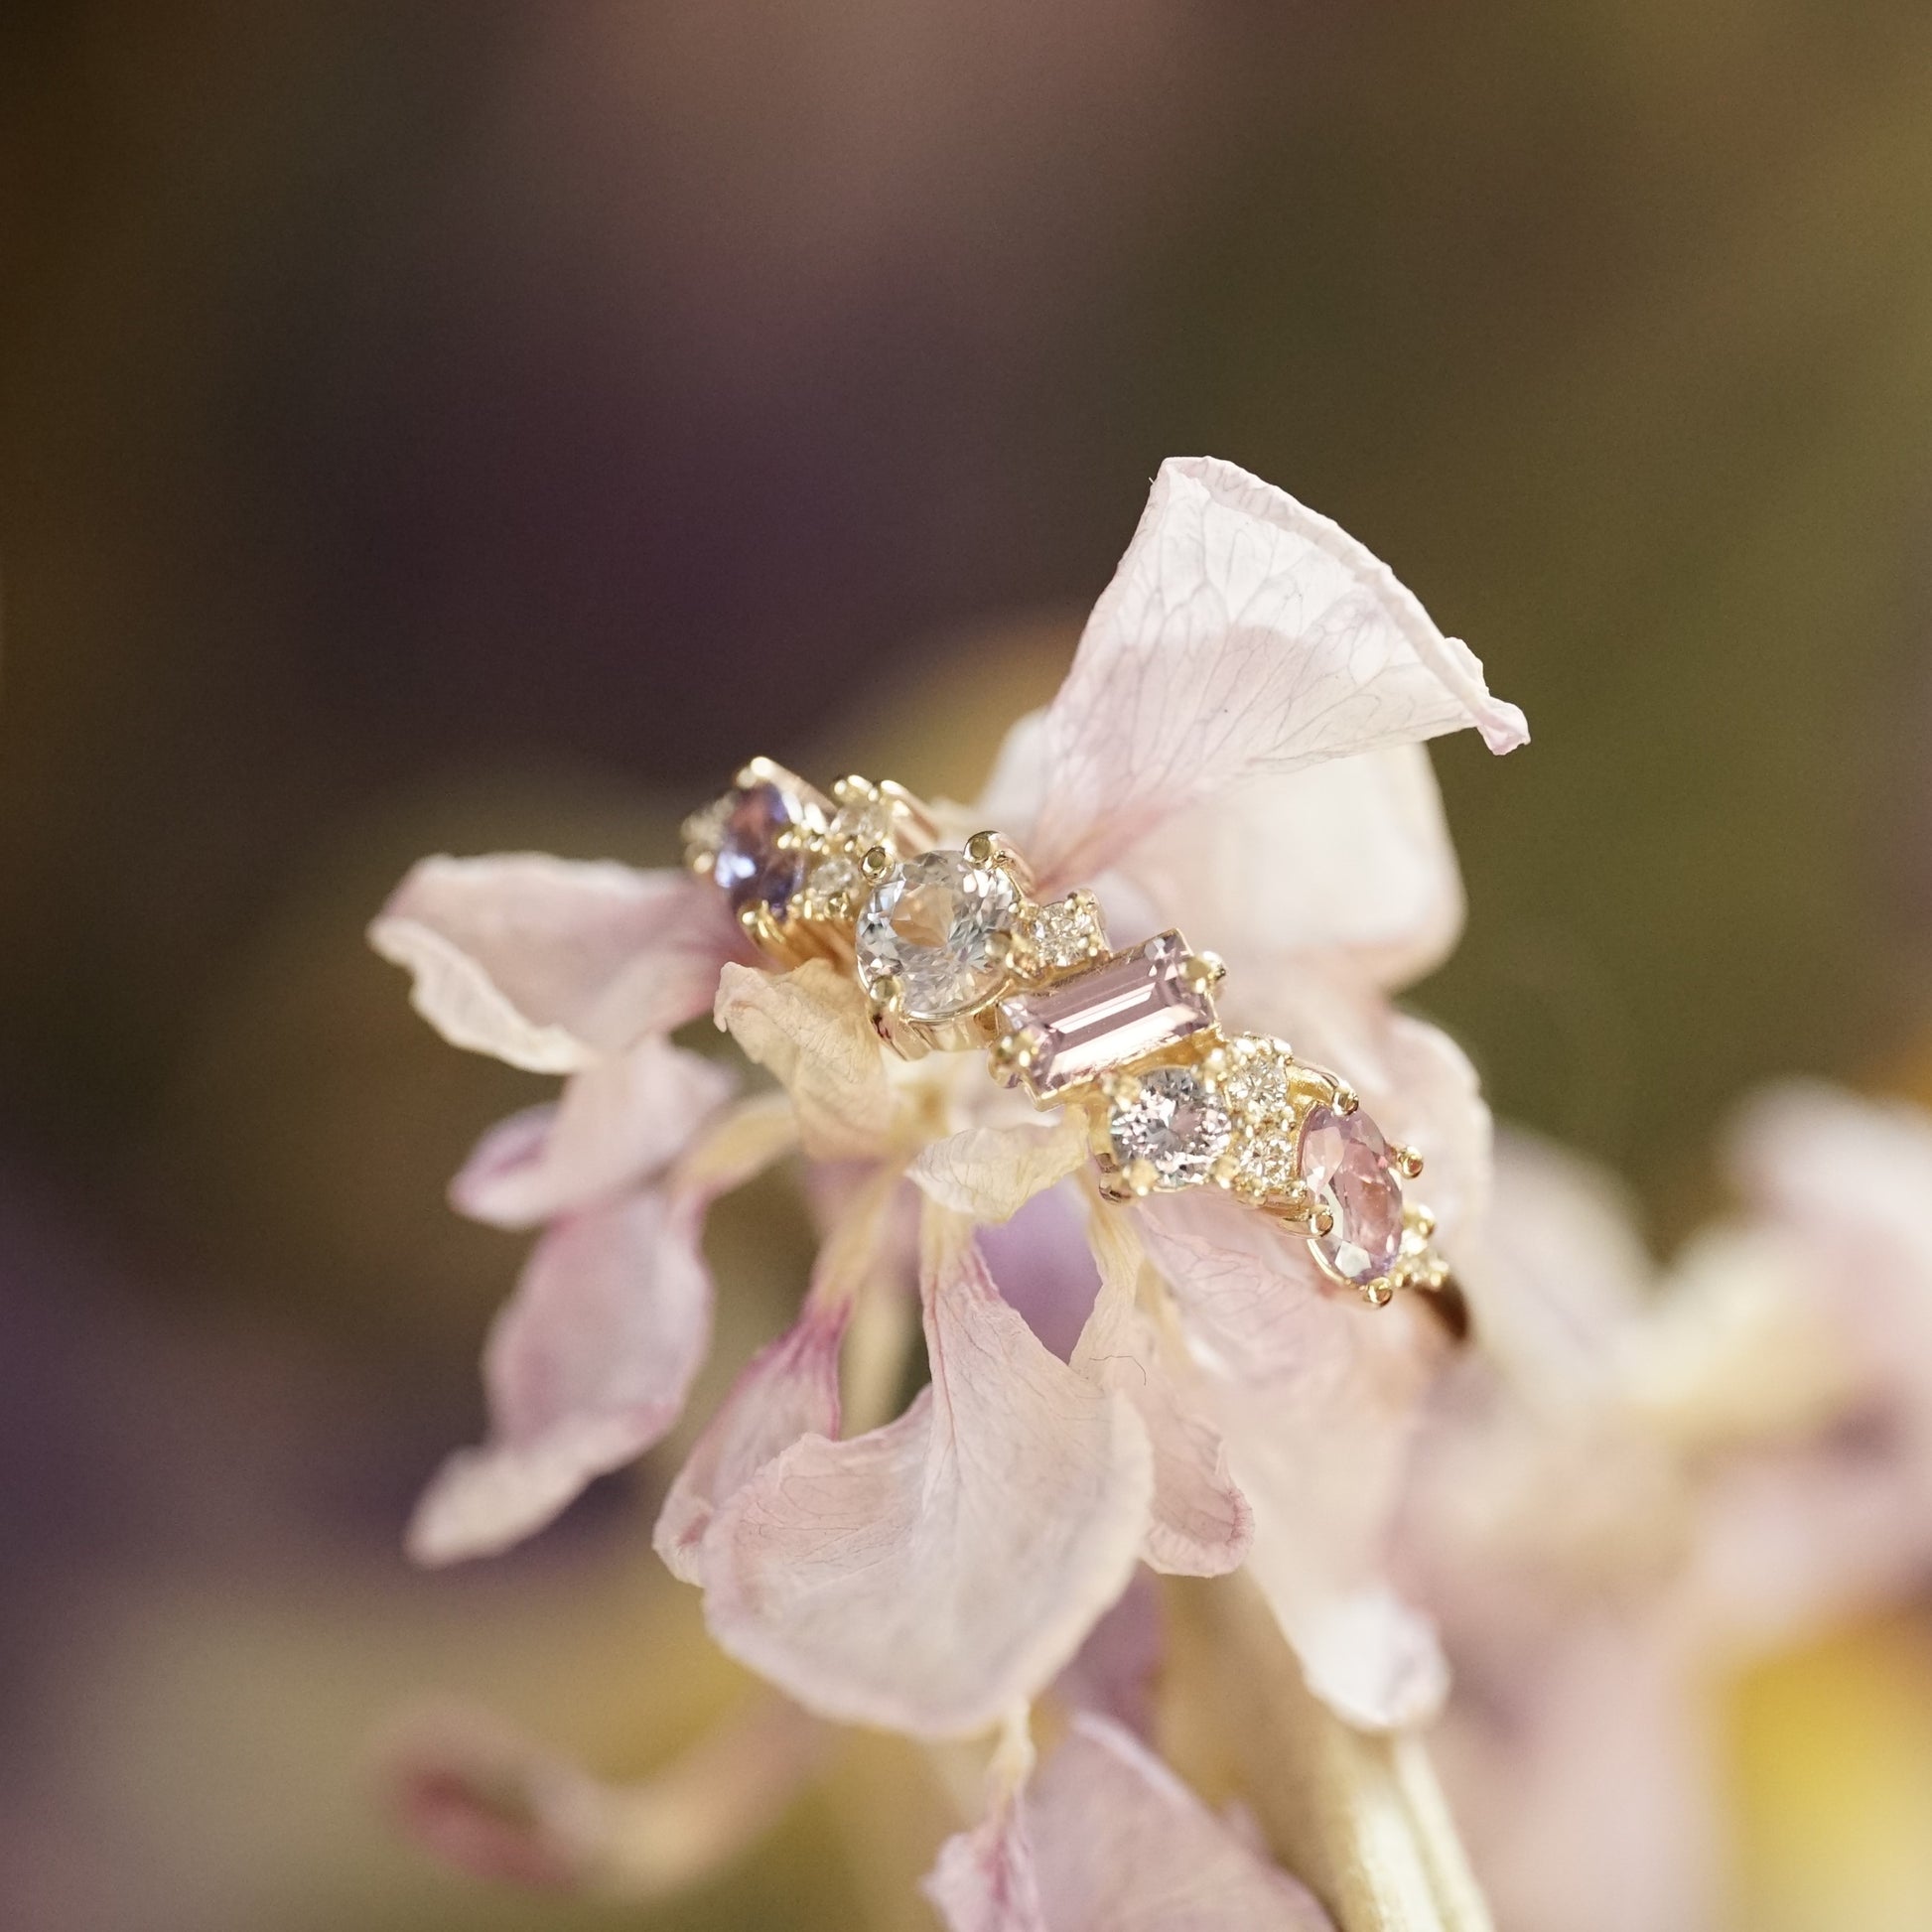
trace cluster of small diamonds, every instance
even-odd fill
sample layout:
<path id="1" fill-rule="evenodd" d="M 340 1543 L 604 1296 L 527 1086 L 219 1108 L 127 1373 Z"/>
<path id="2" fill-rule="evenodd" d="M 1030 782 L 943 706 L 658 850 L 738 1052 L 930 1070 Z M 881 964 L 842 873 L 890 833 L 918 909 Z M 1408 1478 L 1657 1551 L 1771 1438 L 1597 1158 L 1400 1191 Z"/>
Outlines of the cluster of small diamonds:
<path id="1" fill-rule="evenodd" d="M 1231 1154 L 1230 1184 L 1247 1199 L 1291 1200 L 1303 1192 L 1296 1170 L 1298 1120 L 1295 1066 L 1287 1042 L 1266 1036 L 1240 1035 L 1229 1042 L 1226 1050 L 1230 1063 L 1219 1084 L 1235 1125 Z"/>
<path id="2" fill-rule="evenodd" d="M 1107 936 L 1097 900 L 1087 892 L 1077 892 L 1058 900 L 1029 906 L 1017 924 L 1016 935 L 1025 956 L 1036 971 L 1055 972 L 1081 967 L 1105 956 L 1108 950 Z"/>

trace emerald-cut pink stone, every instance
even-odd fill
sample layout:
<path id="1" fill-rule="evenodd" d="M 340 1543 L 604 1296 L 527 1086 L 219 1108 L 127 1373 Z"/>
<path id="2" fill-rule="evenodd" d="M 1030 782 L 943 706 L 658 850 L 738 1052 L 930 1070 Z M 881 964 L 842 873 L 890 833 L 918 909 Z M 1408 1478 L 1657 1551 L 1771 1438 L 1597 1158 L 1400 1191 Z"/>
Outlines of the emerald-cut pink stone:
<path id="1" fill-rule="evenodd" d="M 1317 1105 L 1307 1114 L 1299 1140 L 1299 1173 L 1317 1203 L 1326 1207 L 1334 1220 L 1329 1234 L 1313 1237 L 1316 1246 L 1337 1274 L 1359 1286 L 1386 1276 L 1396 1261 L 1403 1233 L 1403 1196 L 1399 1177 L 1387 1142 L 1372 1120 L 1359 1110 L 1346 1114 L 1326 1105 Z"/>
<path id="2" fill-rule="evenodd" d="M 1178 932 L 1170 932 L 1042 990 L 1007 999 L 1000 1008 L 1003 1025 L 1028 1048 L 1023 1078 L 1035 1098 L 1044 1098 L 1176 1041 L 1214 1023 L 1208 995 L 1188 983 L 1183 970 L 1189 954 Z"/>

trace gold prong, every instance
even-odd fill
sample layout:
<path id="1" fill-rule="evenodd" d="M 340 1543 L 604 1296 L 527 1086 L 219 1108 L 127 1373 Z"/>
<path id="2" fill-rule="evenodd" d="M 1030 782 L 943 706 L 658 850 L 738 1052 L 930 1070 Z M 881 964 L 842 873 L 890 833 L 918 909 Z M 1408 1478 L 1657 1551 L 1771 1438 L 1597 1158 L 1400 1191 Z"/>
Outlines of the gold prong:
<path id="1" fill-rule="evenodd" d="M 1155 1190 L 1159 1180 L 1159 1173 L 1153 1163 L 1142 1156 L 1130 1163 L 1124 1171 L 1124 1177 L 1135 1198 L 1143 1198 Z"/>
<path id="2" fill-rule="evenodd" d="M 1231 1056 L 1224 1045 L 1216 1045 L 1203 1055 L 1199 1063 L 1202 1071 L 1210 1084 L 1225 1078 L 1231 1069 Z"/>
<path id="3" fill-rule="evenodd" d="M 1014 961 L 1016 948 L 1013 933 L 1005 930 L 996 930 L 987 934 L 984 948 L 989 964 L 1008 968 Z"/>
<path id="4" fill-rule="evenodd" d="M 1225 964 L 1218 956 L 1210 952 L 1197 952 L 1189 955 L 1181 965 L 1181 975 L 1186 984 L 1198 993 L 1210 992 L 1225 976 Z"/>
<path id="5" fill-rule="evenodd" d="M 999 855 L 999 841 L 997 833 L 982 830 L 970 836 L 965 845 L 965 855 L 974 865 L 983 866 L 992 864 Z"/>
<path id="6" fill-rule="evenodd" d="M 752 759 L 735 773 L 734 783 L 739 789 L 748 788 L 757 784 L 775 780 L 780 770 L 773 761 L 759 755 Z"/>
<path id="7" fill-rule="evenodd" d="M 831 787 L 831 793 L 835 801 L 841 804 L 849 804 L 869 801 L 876 796 L 876 789 L 868 780 L 857 774 L 848 774 L 836 780 Z"/>
<path id="8" fill-rule="evenodd" d="M 1230 1152 L 1222 1154 L 1210 1168 L 1210 1178 L 1223 1190 L 1234 1189 L 1241 1175 L 1240 1164 L 1236 1156 Z"/>
<path id="9" fill-rule="evenodd" d="M 1351 1087 L 1341 1082 L 1336 1082 L 1332 1102 L 1336 1111 L 1345 1116 L 1355 1114 L 1359 1105 L 1359 1097 Z"/>
<path id="10" fill-rule="evenodd" d="M 1433 1235 L 1437 1224 L 1435 1214 L 1427 1207 L 1419 1203 L 1405 1206 L 1404 1213 L 1405 1228 L 1421 1240 L 1426 1241 Z"/>
<path id="11" fill-rule="evenodd" d="M 1424 1158 L 1420 1151 L 1410 1145 L 1402 1145 L 1392 1151 L 1395 1164 L 1401 1173 L 1406 1177 L 1413 1178 L 1421 1174 L 1424 1168 Z"/>
<path id="12" fill-rule="evenodd" d="M 892 867 L 893 861 L 891 854 L 885 846 L 873 846 L 863 855 L 860 863 L 862 872 L 867 879 L 876 883 L 883 878 Z"/>
<path id="13" fill-rule="evenodd" d="M 1332 1234 L 1335 1224 L 1333 1212 L 1324 1205 L 1315 1205 L 1309 1216 L 1309 1226 L 1317 1237 L 1324 1237 Z"/>
<path id="14" fill-rule="evenodd" d="M 1390 1280 L 1385 1277 L 1362 1285 L 1360 1290 L 1363 1300 L 1372 1308 L 1386 1307 L 1393 1300 L 1394 1288 Z"/>
<path id="15" fill-rule="evenodd" d="M 687 864 L 692 873 L 699 878 L 710 878 L 714 874 L 718 855 L 712 850 L 693 848 L 687 856 Z"/>

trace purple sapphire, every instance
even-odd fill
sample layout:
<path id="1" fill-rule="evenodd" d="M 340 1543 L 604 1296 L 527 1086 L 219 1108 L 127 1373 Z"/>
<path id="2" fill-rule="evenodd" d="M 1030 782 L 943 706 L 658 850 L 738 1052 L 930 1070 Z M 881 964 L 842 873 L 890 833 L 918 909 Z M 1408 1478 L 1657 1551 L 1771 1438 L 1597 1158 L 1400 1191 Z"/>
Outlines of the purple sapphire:
<path id="1" fill-rule="evenodd" d="M 719 832 L 713 875 L 735 911 L 760 899 L 775 912 L 781 911 L 801 883 L 806 863 L 802 852 L 780 846 L 780 835 L 801 820 L 800 807 L 777 785 L 767 781 L 737 789 L 728 798 L 728 807 Z"/>

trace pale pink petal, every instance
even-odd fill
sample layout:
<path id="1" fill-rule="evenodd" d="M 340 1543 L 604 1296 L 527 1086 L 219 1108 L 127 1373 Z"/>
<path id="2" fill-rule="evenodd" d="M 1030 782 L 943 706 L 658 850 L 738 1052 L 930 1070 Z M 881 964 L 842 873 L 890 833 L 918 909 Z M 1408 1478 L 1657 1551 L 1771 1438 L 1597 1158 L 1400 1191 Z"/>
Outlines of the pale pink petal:
<path id="1" fill-rule="evenodd" d="M 1607 1172 L 1548 1142 L 1514 1129 L 1498 1138 L 1495 1151 L 1494 1197 L 1480 1236 L 1458 1274 L 1472 1305 L 1485 1352 L 1506 1370 L 1527 1401 L 1561 1407 L 1602 1391 L 1622 1361 L 1624 1350 L 1655 1288 L 1656 1270 L 1637 1231 L 1634 1200 Z M 1427 1172 L 1417 1187 L 1426 1193 Z"/>
<path id="2" fill-rule="evenodd" d="M 922 1889 L 951 1932 L 1054 1932 L 1042 1913 L 1034 1847 L 1024 1821 L 1022 1798 L 1017 1791 L 996 1794 L 985 1819 L 973 1831 L 954 1835 L 941 1846 L 934 1867 L 923 1880 Z"/>
<path id="3" fill-rule="evenodd" d="M 1231 464 L 1201 457 L 1165 462 L 1133 541 L 1087 623 L 1073 667 L 1047 714 L 1042 801 L 1028 853 L 1045 881 L 1075 884 L 1105 867 L 1168 816 L 1258 778 L 1283 775 L 1316 762 L 1475 725 L 1495 752 L 1511 750 L 1528 738 L 1520 711 L 1489 697 L 1474 654 L 1441 632 L 1384 564 L 1337 526 Z"/>
<path id="4" fill-rule="evenodd" d="M 1146 1740 L 1154 1736 L 1158 1681 L 1166 1657 L 1167 1633 L 1160 1586 L 1153 1572 L 1143 1565 L 1117 1602 L 1098 1620 L 1077 1653 L 1052 1684 L 1053 1697 L 1066 1709 L 1105 1717 Z"/>
<path id="5" fill-rule="evenodd" d="M 769 1463 L 719 1511 L 705 1546 L 708 1622 L 723 1647 L 820 1714 L 924 1734 L 966 1734 L 983 1728 L 1049 1681 L 1130 1578 L 1153 1483 L 1147 1438 L 1130 1407 L 1052 1358 L 1001 1299 L 960 1222 L 929 1207 L 921 1273 L 931 1383 L 894 1424 L 843 1443 L 807 1436 Z"/>
<path id="6" fill-rule="evenodd" d="M 558 1222 L 540 1239 L 511 1298 L 492 1328 L 483 1361 L 491 1424 L 488 1444 L 450 1456 L 422 1498 L 409 1528 L 409 1552 L 418 1562 L 436 1564 L 497 1553 L 544 1526 L 595 1477 L 624 1465 L 661 1438 L 675 1422 L 709 1340 L 712 1285 L 700 1250 L 701 1214 L 655 1189 Z"/>
<path id="7" fill-rule="evenodd" d="M 1338 1074 L 1357 1091 L 1366 1110 L 1392 1141 L 1412 1144 L 1426 1157 L 1424 1174 L 1404 1190 L 1410 1197 L 1427 1203 L 1438 1219 L 1439 1242 L 1453 1262 L 1459 1259 L 1461 1237 L 1483 1224 L 1491 1185 L 1492 1122 L 1476 1073 L 1460 1047 L 1438 1028 L 1391 1007 L 1372 992 L 1309 968 L 1286 980 L 1229 980 L 1221 1006 L 1223 1022 L 1287 1038 L 1299 1059 Z"/>
<path id="8" fill-rule="evenodd" d="M 1298 973 L 1311 960 L 1352 980 L 1391 990 L 1414 982 L 1445 961 L 1460 935 L 1464 906 L 1460 877 L 1428 752 L 1419 744 L 1402 744 L 1255 781 L 1165 821 L 1119 859 L 1122 874 L 1158 909 L 1159 923 L 1179 927 L 1193 943 L 1213 948 L 1239 977 Z"/>
<path id="9" fill-rule="evenodd" d="M 422 1710 L 398 1723 L 382 1751 L 392 1805 L 405 1831 L 444 1863 L 479 1877 L 540 1889 L 581 1891 L 628 1899 L 663 1897 L 717 1869 L 760 1835 L 795 1793 L 819 1754 L 817 1727 L 803 1713 L 767 1700 L 712 1730 L 681 1756 L 640 1783 L 604 1784 L 569 1760 L 486 1714 L 462 1707 Z"/>
<path id="10" fill-rule="evenodd" d="M 731 1091 L 731 1075 L 715 1063 L 651 1035 L 626 1051 L 572 1075 L 558 1104 L 513 1115 L 484 1136 L 451 1185 L 452 1205 L 471 1218 L 503 1227 L 527 1227 L 613 1198 L 636 1186 L 674 1160 Z"/>
<path id="11" fill-rule="evenodd" d="M 407 1543 L 415 1560 L 433 1565 L 499 1552 L 544 1526 L 595 1477 L 624 1465 L 661 1438 L 675 1422 L 709 1340 L 712 1290 L 701 1248 L 703 1214 L 713 1195 L 744 1180 L 791 1144 L 788 1108 L 752 1104 L 720 1117 L 665 1185 L 558 1221 L 537 1241 L 515 1292 L 493 1322 L 483 1360 L 491 1430 L 486 1444 L 452 1455 L 429 1485 L 412 1519 Z"/>
<path id="12" fill-rule="evenodd" d="M 413 1004 L 448 1040 L 535 1071 L 569 1072 L 697 1017 L 711 1004 L 721 965 L 745 949 L 718 893 L 683 871 L 638 872 L 611 862 L 579 864 L 531 853 L 472 859 L 429 858 L 412 868 L 368 931 L 374 950 L 414 975 Z"/>
<path id="13" fill-rule="evenodd" d="M 1397 1600 L 1388 1584 L 1391 1534 L 1420 1409 L 1446 1348 L 1435 1322 L 1407 1297 L 1380 1311 L 1327 1287 L 1301 1240 L 1220 1196 L 1178 1195 L 1149 1201 L 1139 1216 L 1148 1251 L 1173 1291 L 1186 1340 L 1229 1453 L 1231 1471 L 1254 1514 L 1254 1540 L 1248 1563 L 1303 1665 L 1310 1687 L 1342 1718 L 1369 1729 L 1406 1727 L 1432 1716 L 1448 1687 L 1441 1656 L 1427 1622 Z"/>
<path id="14" fill-rule="evenodd" d="M 998 1802 L 980 1829 L 947 1842 L 925 1888 L 953 1932 L 1333 1932 L 1330 1918 L 1308 1889 L 1255 1852 L 1125 1729 L 1085 1715 L 1019 1797 Z"/>
<path id="15" fill-rule="evenodd" d="M 892 1126 L 893 1100 L 882 1056 L 884 1049 L 872 1028 L 866 998 L 857 983 L 818 959 L 784 975 L 728 965 L 719 984 L 715 1012 L 717 1025 L 730 1031 L 748 1057 L 768 1069 L 786 1089 L 797 1112 L 802 1144 L 808 1154 L 824 1159 L 856 1158 L 879 1152 Z"/>
<path id="16" fill-rule="evenodd" d="M 1137 1300 L 1146 1255 L 1128 1213 L 1105 1207 L 1094 1216 L 1090 1238 L 1102 1283 L 1070 1364 L 1102 1387 L 1119 1390 L 1134 1404 L 1149 1435 L 1154 1456 L 1154 1497 L 1142 1555 L 1156 1571 L 1217 1577 L 1235 1569 L 1248 1557 L 1254 1523 L 1247 1503 L 1229 1472 L 1228 1451 L 1176 1339 L 1166 1339 Z"/>
<path id="17" fill-rule="evenodd" d="M 981 1226 L 976 1240 L 1008 1304 L 1021 1313 L 1048 1350 L 1063 1361 L 1069 1360 L 1093 1306 L 1100 1282 L 1088 1239 L 1088 1204 L 1080 1182 L 1070 1178 L 1033 1197 L 1009 1221 Z"/>
<path id="18" fill-rule="evenodd" d="M 653 1533 L 654 1548 L 674 1574 L 693 1585 L 705 1582 L 703 1545 L 717 1508 L 779 1452 L 808 1433 L 835 1439 L 840 1429 L 840 1348 L 853 1304 L 886 1260 L 888 1225 L 896 1204 L 898 1174 L 889 1170 L 860 1186 L 821 1250 L 805 1305 L 795 1324 L 752 1358 L 704 1430 L 668 1492 Z"/>
<path id="19" fill-rule="evenodd" d="M 1063 1111 L 1049 1122 L 971 1127 L 924 1147 L 909 1169 L 909 1177 L 940 1205 L 980 1223 L 1006 1222 L 1035 1196 L 1084 1166 L 1090 1157 L 1084 1120 L 1072 1111 Z"/>

